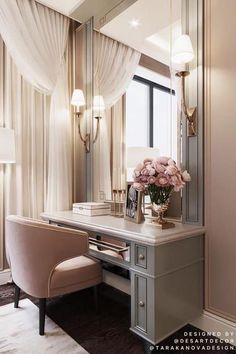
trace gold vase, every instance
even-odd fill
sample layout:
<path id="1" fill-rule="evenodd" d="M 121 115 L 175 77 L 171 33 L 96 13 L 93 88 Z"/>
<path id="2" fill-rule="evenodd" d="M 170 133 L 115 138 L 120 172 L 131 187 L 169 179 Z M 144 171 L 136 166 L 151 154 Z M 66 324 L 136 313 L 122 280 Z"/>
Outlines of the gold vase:
<path id="1" fill-rule="evenodd" d="M 153 217 L 151 223 L 154 225 L 158 226 L 163 229 L 166 229 L 175 227 L 175 224 L 164 219 L 164 214 L 167 210 L 169 205 L 170 196 L 173 188 L 171 187 L 160 187 L 155 185 L 151 185 L 148 189 L 151 201 L 151 205 L 152 213 Z"/>

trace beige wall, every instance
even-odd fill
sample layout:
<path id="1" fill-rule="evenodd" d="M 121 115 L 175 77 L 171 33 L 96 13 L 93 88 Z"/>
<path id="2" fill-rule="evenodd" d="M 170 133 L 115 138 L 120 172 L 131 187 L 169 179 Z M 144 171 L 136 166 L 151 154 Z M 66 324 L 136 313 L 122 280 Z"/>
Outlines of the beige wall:
<path id="1" fill-rule="evenodd" d="M 235 183 L 236 169 L 236 114 L 235 110 L 236 100 L 236 42 L 235 38 L 236 10 L 236 0 L 206 0 L 205 19 L 205 71 L 205 92 L 206 96 L 205 103 L 206 110 L 205 115 L 206 126 L 205 145 L 206 156 L 205 160 L 206 166 L 206 215 L 207 237 L 206 288 L 206 308 L 222 316 L 236 321 L 236 199 L 236 187 Z"/>

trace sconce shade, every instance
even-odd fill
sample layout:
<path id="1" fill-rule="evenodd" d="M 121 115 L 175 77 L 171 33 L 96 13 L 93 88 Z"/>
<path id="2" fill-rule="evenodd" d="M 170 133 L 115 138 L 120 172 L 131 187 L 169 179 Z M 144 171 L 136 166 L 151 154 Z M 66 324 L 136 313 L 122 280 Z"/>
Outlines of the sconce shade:
<path id="1" fill-rule="evenodd" d="M 71 100 L 71 104 L 75 106 L 84 106 L 85 104 L 85 100 L 84 96 L 83 91 L 79 89 L 75 89 L 73 92 L 73 94 Z"/>
<path id="2" fill-rule="evenodd" d="M 132 146 L 127 148 L 127 168 L 131 168 L 133 169 L 139 164 L 137 163 L 142 163 L 143 160 L 147 158 L 153 159 L 158 157 L 160 153 L 158 148 L 147 147 L 133 146 Z"/>
<path id="3" fill-rule="evenodd" d="M 94 96 L 93 105 L 93 109 L 97 111 L 104 111 L 105 109 L 105 105 L 104 101 L 103 96 L 99 95 L 98 96 Z"/>
<path id="4" fill-rule="evenodd" d="M 0 128 L 0 163 L 15 163 L 15 139 L 14 130 L 6 128 Z"/>
<path id="5" fill-rule="evenodd" d="M 184 64 L 192 61 L 194 57 L 194 53 L 190 37 L 186 34 L 179 37 L 178 37 L 174 43 L 172 53 L 172 62 L 176 63 L 177 64 Z"/>

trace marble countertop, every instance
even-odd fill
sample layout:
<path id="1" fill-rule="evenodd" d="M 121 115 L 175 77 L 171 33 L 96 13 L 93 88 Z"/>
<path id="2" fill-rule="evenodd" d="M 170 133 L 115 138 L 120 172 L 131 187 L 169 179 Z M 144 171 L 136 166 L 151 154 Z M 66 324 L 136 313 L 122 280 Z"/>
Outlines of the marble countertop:
<path id="1" fill-rule="evenodd" d="M 204 234 L 205 230 L 204 226 L 199 226 L 175 222 L 175 227 L 169 229 L 163 230 L 158 227 L 147 222 L 141 224 L 137 224 L 127 220 L 108 215 L 104 216 L 87 216 L 76 214 L 71 211 L 58 211 L 60 212 L 46 213 L 47 212 L 41 214 L 42 219 L 65 224 L 69 226 L 77 227 L 81 229 L 105 234 L 132 241 L 153 245 L 158 245 L 173 241 L 196 236 Z"/>

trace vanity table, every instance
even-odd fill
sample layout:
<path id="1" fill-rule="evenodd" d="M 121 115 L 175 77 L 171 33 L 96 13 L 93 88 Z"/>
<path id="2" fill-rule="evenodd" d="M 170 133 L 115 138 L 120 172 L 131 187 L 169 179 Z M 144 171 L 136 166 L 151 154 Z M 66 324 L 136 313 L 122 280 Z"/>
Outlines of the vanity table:
<path id="1" fill-rule="evenodd" d="M 43 213 L 42 218 L 50 223 L 86 231 L 89 235 L 90 255 L 104 261 L 129 270 L 131 283 L 131 325 L 130 330 L 154 345 L 188 323 L 201 314 L 203 306 L 203 245 L 204 227 L 196 226 L 187 224 L 177 223 L 175 228 L 163 230 L 147 223 L 136 224 L 126 220 L 109 216 L 95 216 L 91 217 L 75 214 L 70 211 Z"/>

